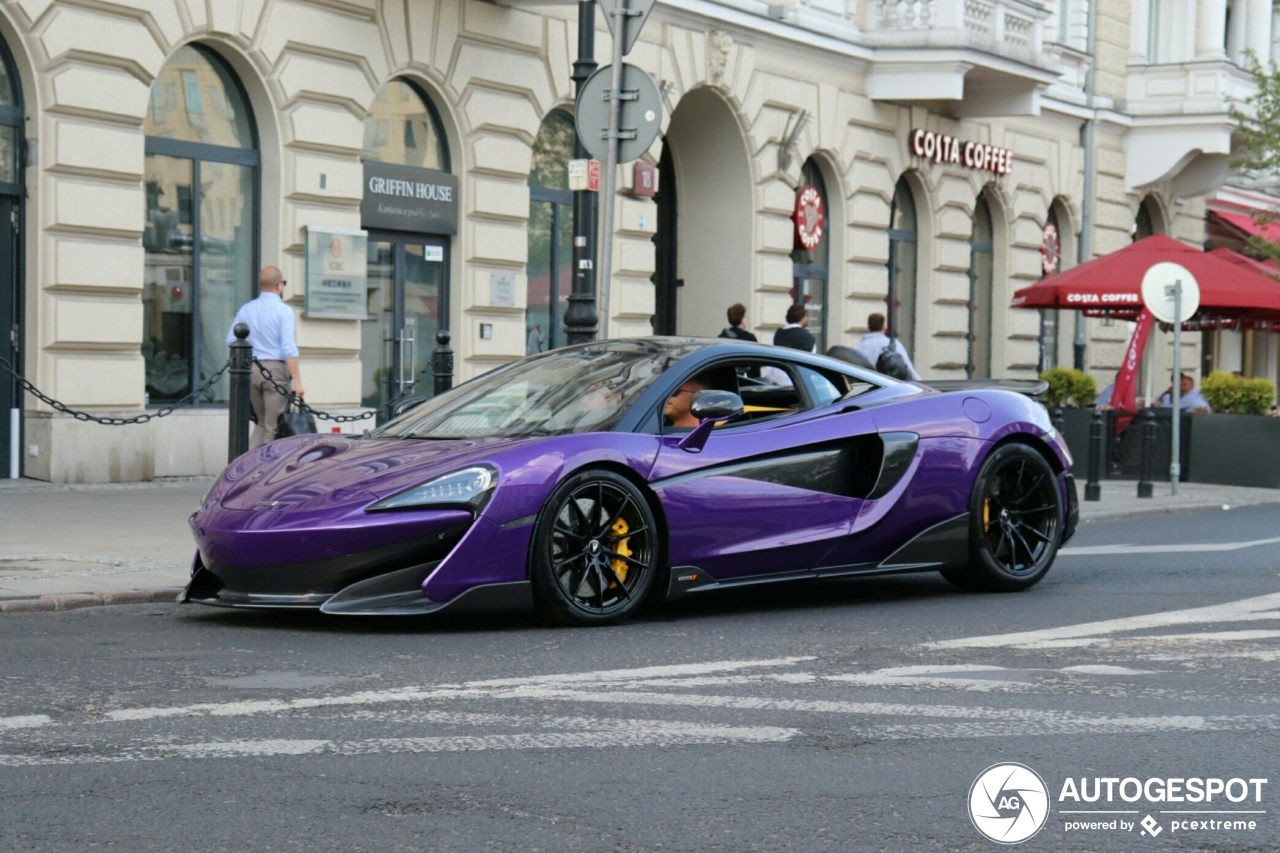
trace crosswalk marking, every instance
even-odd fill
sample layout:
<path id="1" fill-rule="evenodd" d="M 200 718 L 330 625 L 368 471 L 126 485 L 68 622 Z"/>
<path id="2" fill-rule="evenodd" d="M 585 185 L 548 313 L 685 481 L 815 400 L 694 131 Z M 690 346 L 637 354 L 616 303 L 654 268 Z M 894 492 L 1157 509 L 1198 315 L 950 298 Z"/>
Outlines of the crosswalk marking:
<path id="1" fill-rule="evenodd" d="M 1280 543 L 1280 537 L 1237 542 L 1218 543 L 1137 545 L 1129 544 L 1069 547 L 1058 550 L 1060 556 L 1091 556 L 1183 553 L 1225 552 L 1260 546 Z"/>
<path id="2" fill-rule="evenodd" d="M 1126 632 L 1200 623 L 1213 623 L 1280 619 L 1280 592 L 1216 605 L 1037 630 L 980 636 L 942 641 L 924 644 L 924 648 L 939 649 L 976 648 L 1058 648 L 1095 642 L 1098 638 Z"/>

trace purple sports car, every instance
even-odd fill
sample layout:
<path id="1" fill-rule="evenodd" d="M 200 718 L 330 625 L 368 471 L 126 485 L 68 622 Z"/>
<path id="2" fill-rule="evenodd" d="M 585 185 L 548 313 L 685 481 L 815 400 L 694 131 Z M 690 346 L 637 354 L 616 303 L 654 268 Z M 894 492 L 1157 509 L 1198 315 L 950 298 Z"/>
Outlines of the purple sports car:
<path id="1" fill-rule="evenodd" d="M 626 618 L 647 602 L 760 582 L 935 570 L 965 590 L 1022 590 L 1040 581 L 1076 525 L 1078 506 L 1068 450 L 1041 403 L 1014 391 L 966 386 L 948 392 L 896 380 L 836 359 L 761 344 L 685 338 L 603 340 L 536 355 L 483 375 L 400 415 L 365 436 L 307 435 L 275 441 L 239 457 L 218 479 L 190 521 L 198 547 L 184 601 L 236 608 L 310 608 L 333 614 L 418 614 L 520 605 L 564 623 L 599 624 Z"/>

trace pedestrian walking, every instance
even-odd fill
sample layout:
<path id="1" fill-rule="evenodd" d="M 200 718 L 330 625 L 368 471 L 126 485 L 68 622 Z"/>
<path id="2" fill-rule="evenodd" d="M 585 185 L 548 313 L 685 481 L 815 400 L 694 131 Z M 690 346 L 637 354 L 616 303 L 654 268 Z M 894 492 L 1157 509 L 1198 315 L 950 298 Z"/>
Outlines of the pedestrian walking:
<path id="1" fill-rule="evenodd" d="M 802 304 L 796 303 L 790 306 L 786 314 L 786 324 L 774 333 L 772 344 L 809 352 L 816 352 L 816 338 L 807 330 L 808 320 L 806 307 Z"/>
<path id="2" fill-rule="evenodd" d="M 296 319 L 293 310 L 284 303 L 282 297 L 287 282 L 278 266 L 264 266 L 259 275 L 257 298 L 244 304 L 236 314 L 226 340 L 228 346 L 235 341 L 234 327 L 243 322 L 250 329 L 248 341 L 253 347 L 255 359 L 261 366 L 256 365 L 250 383 L 250 399 L 257 423 L 250 439 L 250 450 L 275 439 L 280 415 L 287 410 L 288 398 L 276 388 L 277 383 L 301 399 L 305 393 L 300 376 L 298 348 L 296 342 Z M 271 379 L 267 378 L 262 368 L 270 372 Z"/>
<path id="3" fill-rule="evenodd" d="M 745 328 L 746 307 L 739 303 L 735 303 L 727 309 L 727 318 L 730 324 L 717 337 L 755 342 L 758 340 L 756 336 Z"/>
<path id="4" fill-rule="evenodd" d="M 870 313 L 867 320 L 868 332 L 863 335 L 855 347 L 878 371 L 899 379 L 909 379 L 918 381 L 922 378 L 914 366 L 902 342 L 895 337 L 886 334 L 886 317 L 880 313 Z"/>

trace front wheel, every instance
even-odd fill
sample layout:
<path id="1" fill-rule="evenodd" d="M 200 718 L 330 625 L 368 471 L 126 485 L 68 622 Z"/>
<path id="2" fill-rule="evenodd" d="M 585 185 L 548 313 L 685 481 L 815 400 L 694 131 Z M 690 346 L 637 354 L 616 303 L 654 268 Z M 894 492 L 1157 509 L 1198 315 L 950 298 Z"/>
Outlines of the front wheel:
<path id="1" fill-rule="evenodd" d="M 541 615 L 562 624 L 597 625 L 610 624 L 628 618 L 643 604 L 658 574 L 658 531 L 653 512 L 639 489 L 624 477 L 609 471 L 594 470 L 577 473 L 561 483 L 546 503 L 535 528 L 531 557 L 531 576 L 536 604 Z"/>
<path id="2" fill-rule="evenodd" d="M 944 570 L 943 576 L 964 589 L 990 591 L 1017 591 L 1031 587 L 1047 573 L 1056 556 L 1064 527 L 1063 500 L 1057 479 L 1046 460 L 1032 448 L 1019 444 L 1008 444 L 994 451 L 984 463 L 975 482 L 969 503 L 970 531 L 970 558 L 968 568 Z"/>

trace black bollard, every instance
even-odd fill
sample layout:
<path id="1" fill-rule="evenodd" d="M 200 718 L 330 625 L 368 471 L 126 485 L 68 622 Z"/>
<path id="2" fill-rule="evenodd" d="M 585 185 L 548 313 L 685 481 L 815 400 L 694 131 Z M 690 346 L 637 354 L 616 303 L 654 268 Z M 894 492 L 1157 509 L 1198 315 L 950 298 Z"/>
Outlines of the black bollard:
<path id="1" fill-rule="evenodd" d="M 1065 417 L 1061 407 L 1057 407 L 1052 410 L 1051 415 L 1051 422 L 1056 431 L 1061 435 L 1065 427 Z"/>
<path id="2" fill-rule="evenodd" d="M 454 353 L 449 343 L 451 336 L 450 331 L 441 329 L 436 335 L 437 346 L 433 352 L 432 358 L 434 374 L 434 394 L 439 395 L 450 390 L 453 382 L 454 360 Z"/>
<path id="3" fill-rule="evenodd" d="M 1154 413 L 1152 409 L 1144 409 L 1140 416 L 1141 424 L 1141 431 L 1140 435 L 1141 445 L 1139 473 L 1139 481 L 1137 487 L 1137 498 L 1153 498 L 1153 486 L 1152 477 L 1156 450 L 1157 430 Z"/>
<path id="4" fill-rule="evenodd" d="M 1092 417 L 1089 433 L 1088 468 L 1088 478 L 1085 489 L 1085 501 L 1100 501 L 1101 497 L 1100 476 L 1101 478 L 1102 459 L 1104 452 L 1104 420 L 1102 411 L 1095 411 Z"/>
<path id="5" fill-rule="evenodd" d="M 253 367 L 253 347 L 247 340 L 250 331 L 247 325 L 240 323 L 234 327 L 235 341 L 230 344 L 230 365 L 228 463 L 247 452 L 249 448 L 249 429 L 251 408 L 250 397 L 251 374 Z"/>

